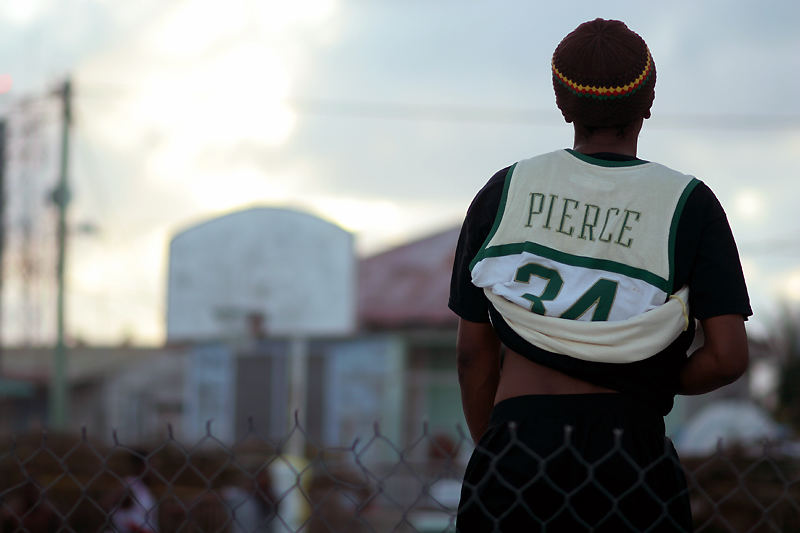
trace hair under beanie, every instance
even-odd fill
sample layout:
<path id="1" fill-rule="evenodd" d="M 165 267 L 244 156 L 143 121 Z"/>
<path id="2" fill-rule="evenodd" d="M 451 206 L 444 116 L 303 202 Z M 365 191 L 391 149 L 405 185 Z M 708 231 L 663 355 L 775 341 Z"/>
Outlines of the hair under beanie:
<path id="1" fill-rule="evenodd" d="M 598 19 L 580 25 L 560 42 L 553 55 L 552 62 L 553 81 L 557 105 L 568 122 L 575 122 L 591 128 L 624 126 L 640 118 L 649 118 L 650 110 L 655 94 L 656 71 L 654 62 L 645 41 L 621 21 Z"/>

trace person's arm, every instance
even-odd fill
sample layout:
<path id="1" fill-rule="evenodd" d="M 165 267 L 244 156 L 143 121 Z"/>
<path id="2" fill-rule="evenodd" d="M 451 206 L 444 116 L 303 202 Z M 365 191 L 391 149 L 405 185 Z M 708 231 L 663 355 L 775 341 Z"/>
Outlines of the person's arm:
<path id="1" fill-rule="evenodd" d="M 722 315 L 701 320 L 704 336 L 704 344 L 688 358 L 680 373 L 679 394 L 693 395 L 706 393 L 731 383 L 737 379 L 746 371 L 748 364 L 748 346 L 743 317 L 739 315 Z"/>
<path id="2" fill-rule="evenodd" d="M 457 339 L 457 360 L 458 378 L 461 392 L 462 406 L 470 433 L 476 444 L 487 429 L 500 375 L 500 342 L 491 324 L 487 322 L 473 322 L 460 318 Z"/>

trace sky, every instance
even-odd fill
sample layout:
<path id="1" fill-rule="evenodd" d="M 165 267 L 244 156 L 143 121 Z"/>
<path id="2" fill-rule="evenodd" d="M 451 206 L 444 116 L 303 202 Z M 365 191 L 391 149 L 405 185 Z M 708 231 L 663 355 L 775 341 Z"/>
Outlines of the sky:
<path id="1" fill-rule="evenodd" d="M 555 106 L 548 62 L 558 41 L 580 23 L 597 17 L 621 19 L 647 40 L 659 72 L 654 105 L 639 142 L 639 156 L 696 176 L 711 186 L 725 208 L 738 243 L 755 313 L 753 327 L 769 327 L 784 301 L 800 302 L 800 211 L 795 207 L 800 158 L 800 4 L 793 1 L 681 1 L 666 3 L 572 1 L 568 3 L 392 0 L 198 1 L 5 0 L 0 6 L 0 75 L 10 75 L 14 86 L 0 97 L 0 112 L 19 115 L 27 100 L 44 97 L 68 75 L 74 82 L 74 117 L 70 158 L 70 224 L 95 231 L 74 231 L 69 242 L 67 305 L 69 335 L 92 343 L 163 343 L 168 242 L 176 232 L 224 213 L 256 205 L 299 208 L 354 231 L 358 253 L 365 256 L 460 224 L 471 198 L 496 170 L 535 154 L 571 146 L 572 133 Z M 47 110 L 43 137 L 57 143 L 57 110 Z"/>

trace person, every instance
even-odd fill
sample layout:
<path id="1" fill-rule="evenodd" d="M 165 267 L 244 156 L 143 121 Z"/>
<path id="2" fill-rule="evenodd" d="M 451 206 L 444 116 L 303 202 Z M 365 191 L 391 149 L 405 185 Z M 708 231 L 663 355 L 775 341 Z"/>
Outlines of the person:
<path id="1" fill-rule="evenodd" d="M 463 410 L 475 447 L 465 471 L 456 523 L 458 532 L 521 531 L 691 531 L 692 525 L 686 481 L 674 448 L 665 434 L 663 417 L 671 410 L 675 394 L 702 394 L 732 382 L 746 371 L 748 354 L 744 321 L 752 314 L 738 254 L 724 210 L 708 186 L 692 176 L 637 157 L 638 138 L 655 96 L 656 66 L 646 42 L 621 21 L 598 19 L 581 24 L 556 46 L 551 65 L 556 104 L 574 131 L 573 147 L 527 158 L 497 172 L 473 199 L 461 229 L 452 273 L 449 306 L 459 316 L 457 363 Z M 698 322 L 703 334 L 703 344 L 687 356 Z"/>
<path id="2" fill-rule="evenodd" d="M 126 476 L 122 479 L 123 487 L 109 495 L 109 500 L 105 505 L 109 510 L 111 530 L 118 533 L 157 533 L 158 515 L 157 502 L 151 489 L 152 481 L 152 474 L 148 465 L 148 455 L 146 451 L 141 449 L 132 449 L 128 456 L 129 464 L 133 474 Z"/>

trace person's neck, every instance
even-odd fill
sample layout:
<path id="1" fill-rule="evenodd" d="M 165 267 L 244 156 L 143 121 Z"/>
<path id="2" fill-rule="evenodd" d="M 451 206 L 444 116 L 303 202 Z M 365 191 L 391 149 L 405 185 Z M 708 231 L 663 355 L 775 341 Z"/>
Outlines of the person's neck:
<path id="1" fill-rule="evenodd" d="M 638 145 L 638 138 L 642 123 L 637 123 L 623 129 L 615 128 L 601 128 L 595 129 L 589 133 L 579 126 L 575 126 L 573 149 L 581 154 L 606 153 L 613 153 L 636 157 Z"/>

